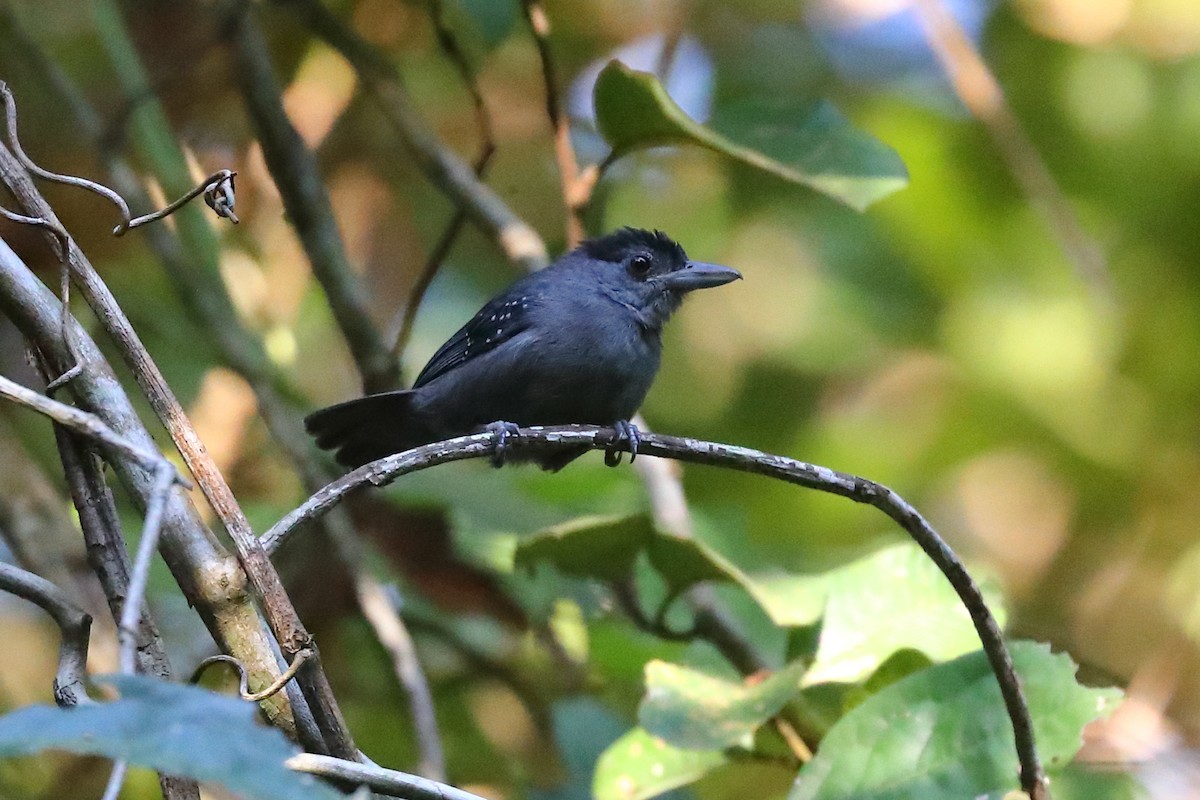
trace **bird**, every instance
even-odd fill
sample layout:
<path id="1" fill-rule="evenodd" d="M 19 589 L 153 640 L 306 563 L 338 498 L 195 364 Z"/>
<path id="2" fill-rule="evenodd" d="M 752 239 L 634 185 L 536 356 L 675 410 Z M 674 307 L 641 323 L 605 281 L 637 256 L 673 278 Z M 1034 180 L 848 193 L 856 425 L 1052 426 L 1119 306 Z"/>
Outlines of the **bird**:
<path id="1" fill-rule="evenodd" d="M 615 449 L 624 448 L 636 459 L 639 433 L 629 421 L 645 399 L 660 366 L 663 327 L 690 291 L 727 284 L 742 277 L 737 269 L 689 259 L 681 246 L 664 233 L 629 227 L 583 242 L 550 265 L 519 280 L 492 299 L 435 352 L 409 389 L 372 394 L 318 410 L 306 417 L 305 426 L 320 448 L 334 451 L 337 462 L 352 469 L 386 456 L 452 437 L 489 430 L 498 434 L 492 463 L 504 464 L 507 440 L 521 426 L 571 424 L 612 425 L 617 434 L 605 460 L 612 467 L 621 460 Z M 588 450 L 584 447 L 529 457 L 543 468 L 555 472 Z"/>

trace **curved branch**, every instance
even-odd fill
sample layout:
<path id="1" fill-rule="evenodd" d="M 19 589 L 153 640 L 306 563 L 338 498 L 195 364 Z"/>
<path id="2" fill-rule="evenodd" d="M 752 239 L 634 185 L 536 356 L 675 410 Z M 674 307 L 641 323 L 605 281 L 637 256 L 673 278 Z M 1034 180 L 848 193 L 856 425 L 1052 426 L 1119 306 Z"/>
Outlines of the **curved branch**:
<path id="1" fill-rule="evenodd" d="M 316 775 L 333 780 L 368 786 L 377 791 L 410 800 L 484 800 L 479 796 L 446 784 L 409 774 L 366 764 L 306 753 L 300 753 L 288 759 L 284 764 L 294 771 Z"/>
<path id="2" fill-rule="evenodd" d="M 270 560 L 257 547 L 257 539 L 223 475 L 219 472 L 171 389 L 126 316 L 83 252 L 72 242 L 70 259 L 79 287 L 171 436 L 201 489 L 237 547 L 239 560 L 260 598 L 269 626 L 284 649 L 292 653 L 312 644 Z M 329 740 L 326 745 L 335 753 L 352 757 L 358 754 L 319 661 L 301 673 L 301 687 Z M 20 201 L 24 210 L 57 224 L 57 217 L 8 149 L 0 145 L 0 178 Z M 15 290 L 19 282 L 22 295 L 39 292 L 42 287 L 27 286 L 24 266 L 8 248 L 0 246 L 0 262 L 11 260 L 11 266 L 0 271 L 7 279 L 0 283 Z M 0 291 L 0 304 L 22 310 L 14 318 L 21 327 L 24 317 L 36 307 L 39 312 L 45 301 L 21 300 Z M 220 561 L 214 567 L 223 569 L 223 556 L 206 530 L 203 557 Z M 139 494 L 149 491 L 153 473 L 139 473 Z M 264 651 L 256 652 L 257 669 L 275 674 L 273 665 L 267 668 Z M 239 597 L 235 611 L 239 615 L 252 613 L 252 607 Z M 187 592 L 194 599 L 201 585 L 189 582 Z M 200 524 L 193 507 L 187 512 L 193 523 Z M 169 541 L 171 547 L 186 543 L 172 536 Z M 106 406 L 103 402 L 91 404 L 98 411 Z M 137 422 L 139 435 L 148 436 Z M 39 348 L 50 345 L 38 338 Z M 262 642 L 257 632 L 253 634 L 257 644 Z M 224 592 L 220 584 L 210 588 Z"/>
<path id="3" fill-rule="evenodd" d="M 313 650 L 303 649 L 296 654 L 286 670 L 272 684 L 257 692 L 250 692 L 249 687 L 249 674 L 242 662 L 231 656 L 220 654 L 206 658 L 197 665 L 188 682 L 195 685 L 207 668 L 218 663 L 224 663 L 233 667 L 239 678 L 239 695 L 241 699 L 250 702 L 259 702 L 279 692 L 292 679 L 307 660 L 313 655 Z"/>
<path id="4" fill-rule="evenodd" d="M 917 510 L 890 488 L 858 476 L 801 461 L 733 445 L 648 433 L 644 433 L 639 446 L 639 454 L 718 466 L 770 477 L 807 488 L 837 495 L 877 508 L 901 526 L 947 577 L 971 618 L 998 683 L 1013 729 L 1023 789 L 1033 797 L 1044 796 L 1045 775 L 1035 746 L 1032 721 L 1003 636 L 980 591 L 956 554 Z M 264 550 L 273 554 L 301 525 L 325 514 L 349 493 L 366 485 L 384 486 L 403 475 L 443 463 L 493 455 L 497 436 L 489 431 L 426 445 L 380 459 L 357 469 L 321 489 L 264 534 L 261 540 Z M 505 442 L 513 450 L 544 453 L 584 446 L 601 450 L 608 448 L 617 433 L 611 428 L 572 426 L 522 428 Z"/>
<path id="5" fill-rule="evenodd" d="M 74 338 L 70 306 L 70 288 L 71 284 L 70 265 L 68 258 L 70 243 L 68 234 L 57 224 L 39 217 L 32 217 L 16 213 L 0 206 L 0 216 L 15 222 L 45 229 L 58 240 L 59 248 L 56 254 L 60 263 L 60 298 L 61 310 L 60 321 L 63 339 L 71 357 L 72 366 L 57 377 L 47 383 L 47 394 L 51 394 L 79 374 L 82 370 L 82 365 Z M 11 95 L 6 93 L 5 98 L 11 102 Z M 0 89 L 4 88 L 0 81 Z"/>
<path id="6" fill-rule="evenodd" d="M 41 167 L 28 156 L 19 141 L 17 125 L 17 113 L 13 94 L 4 81 L 0 80 L 0 98 L 4 104 L 7 123 L 6 131 L 9 148 L 27 171 L 44 180 L 85 189 L 103 197 L 116 206 L 122 220 L 112 230 L 114 236 L 121 236 L 131 229 L 169 216 L 200 194 L 204 193 L 206 202 L 218 216 L 229 219 L 235 224 L 239 221 L 233 210 L 234 205 L 233 180 L 235 173 L 227 169 L 220 170 L 163 209 L 132 219 L 129 206 L 121 195 L 107 186 L 83 177 L 52 172 Z M 64 246 L 63 253 L 68 252 Z"/>
<path id="7" fill-rule="evenodd" d="M 108 445 L 139 462 L 155 476 L 148 498 L 142 534 L 119 620 L 120 668 L 123 673 L 133 674 L 136 670 L 136 653 L 143 600 L 152 559 L 160 536 L 163 516 L 172 486 L 177 483 L 190 488 L 191 483 L 177 472 L 173 464 L 162 454 L 146 452 L 119 435 L 96 416 L 43 396 L 0 375 L 0 396 L 31 408 L 72 429 Z"/>
<path id="8" fill-rule="evenodd" d="M 86 665 L 92 617 L 75 606 L 57 586 L 41 577 L 11 565 L 0 562 L 0 589 L 34 603 L 50 615 L 60 630 L 61 640 L 57 672 L 53 684 L 54 699 L 59 706 L 67 707 L 95 702 L 86 694 Z"/>

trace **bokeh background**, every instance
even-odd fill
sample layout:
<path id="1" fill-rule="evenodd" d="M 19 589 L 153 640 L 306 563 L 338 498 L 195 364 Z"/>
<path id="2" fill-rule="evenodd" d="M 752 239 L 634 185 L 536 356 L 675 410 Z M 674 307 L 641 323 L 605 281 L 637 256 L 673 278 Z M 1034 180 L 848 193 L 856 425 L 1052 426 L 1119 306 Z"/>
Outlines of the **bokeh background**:
<path id="1" fill-rule="evenodd" d="M 1108 722 L 1091 728 L 1081 759 L 1133 774 L 1150 797 L 1199 797 L 1200 677 L 1196 637 L 1200 635 L 1200 271 L 1200 5 L 1191 0 L 951 0 L 945 4 L 992 71 L 1022 132 L 980 120 L 966 108 L 907 0 L 550 0 L 551 40 L 583 160 L 604 155 L 591 123 L 590 80 L 614 53 L 640 69 L 655 69 L 665 40 L 675 47 L 667 86 L 697 120 L 734 114 L 748 96 L 804 104 L 823 97 L 904 159 L 912 183 L 863 213 L 700 149 L 664 148 L 625 157 L 606 173 L 585 219 L 591 234 L 626 225 L 665 229 L 696 258 L 735 265 L 747 280 L 691 300 L 668 329 L 663 370 L 643 410 L 653 429 L 778 452 L 874 478 L 910 499 L 972 564 L 999 580 L 1009 609 L 1009 634 L 1047 641 L 1082 663 L 1084 681 L 1128 686 L 1128 700 Z M 590 647 L 630 680 L 604 700 L 548 702 L 544 713 L 575 733 L 556 759 L 546 757 L 545 728 L 500 674 L 545 669 L 513 618 L 541 610 L 569 626 L 572 601 L 553 602 L 539 582 L 491 571 L 515 537 L 576 515 L 643 510 L 648 502 L 633 470 L 605 470 L 597 455 L 557 475 L 463 463 L 404 478 L 370 514 L 378 556 L 421 623 L 414 628 L 436 692 L 452 773 L 474 789 L 515 797 L 585 797 L 590 760 L 626 725 L 644 657 L 660 646 L 617 623 L 592 625 Z M 221 28 L 207 3 L 119 2 L 174 131 L 201 173 L 236 168 L 240 226 L 218 223 L 221 274 L 240 316 L 312 408 L 356 395 L 361 387 L 246 121 Z M 454 209 L 414 166 L 344 61 L 302 27 L 284 4 L 260 7 L 291 120 L 317 154 L 350 259 L 368 286 L 375 322 L 391 331 L 426 257 Z M 49 186 L 47 195 L 122 302 L 260 531 L 305 497 L 241 379 L 229 369 L 137 235 L 111 239 L 112 211 L 93 196 Z M 684 478 L 699 535 L 749 571 L 819 572 L 901 537 L 868 508 L 726 472 L 690 467 Z M 514 0 L 448 2 L 493 118 L 497 148 L 487 181 L 560 252 L 564 219 L 537 53 Z M 100 176 L 96 152 L 10 41 L 14 18 L 97 107 L 111 148 L 127 149 L 130 108 L 97 30 L 101 3 L 0 1 L 0 75 L 16 92 L 26 150 L 56 171 Z M 380 763 L 411 768 L 415 748 L 389 662 L 357 615 L 347 581 L 327 557 L 298 546 L 283 563 L 362 747 Z M 469 158 L 480 141 L 469 96 L 436 40 L 425 3 L 396 0 L 339 1 L 327 5 L 398 62 L 417 106 L 448 144 Z M 403 364 L 407 378 L 489 296 L 522 273 L 468 225 L 428 292 Z M 10 530 L 68 517 L 49 427 L 28 413 L 0 407 L 0 527 Z M 34 610 L 0 597 L 0 707 L 48 700 L 57 635 Z M 106 772 L 95 761 L 40 760 L 0 763 L 0 795 L 23 798 L 97 796 Z M 163 570 L 151 596 L 181 673 L 212 647 Z M 56 268 L 37 235 L 2 224 L 0 233 L 53 283 Z M 28 376 L 18 334 L 0 319 L 0 361 L 5 375 Z M 78 563 L 80 547 L 66 530 L 38 544 Z M 124 797 L 153 797 L 153 775 L 132 781 Z M 490 661 L 471 664 L 453 642 L 468 641 Z M 701 796 L 738 796 L 717 781 L 697 789 Z M 96 670 L 112 669 L 113 651 L 97 645 Z M 1042 161 L 1052 182 L 1021 175 Z"/>

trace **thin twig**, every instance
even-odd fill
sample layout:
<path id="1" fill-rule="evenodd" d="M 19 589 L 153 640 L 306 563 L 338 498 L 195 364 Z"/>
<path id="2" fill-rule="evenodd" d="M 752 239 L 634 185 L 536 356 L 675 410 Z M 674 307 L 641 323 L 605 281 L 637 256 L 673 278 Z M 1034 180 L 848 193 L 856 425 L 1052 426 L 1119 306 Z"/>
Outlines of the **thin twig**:
<path id="1" fill-rule="evenodd" d="M 684 35 L 687 18 L 691 10 L 691 3 L 686 1 L 677 4 L 683 8 L 678 8 L 671 23 L 662 35 L 662 44 L 655 65 L 654 72 L 665 87 L 670 77 L 680 45 Z"/>
<path id="2" fill-rule="evenodd" d="M 114 762 L 112 772 L 111 772 L 103 794 L 100 800 L 117 800 L 119 795 L 129 766 L 128 761 L 124 760 L 119 760 Z"/>
<path id="3" fill-rule="evenodd" d="M 291 770 L 315 775 L 341 782 L 365 785 L 377 791 L 408 800 L 485 800 L 479 796 L 446 784 L 409 774 L 360 763 L 306 753 L 301 753 L 288 759 L 285 763 Z"/>
<path id="4" fill-rule="evenodd" d="M 528 269 L 535 269 L 547 265 L 546 247 L 537 232 L 516 214 L 492 189 L 477 178 L 471 166 L 439 139 L 415 108 L 394 61 L 364 41 L 318 0 L 281 0 L 284 4 L 293 9 L 315 35 L 340 53 L 352 66 L 366 89 L 374 96 L 386 118 L 414 159 L 415 164 L 428 180 L 452 198 L 456 205 L 467 212 L 469 219 L 486 235 L 493 240 L 509 260 Z"/>
<path id="5" fill-rule="evenodd" d="M 21 215 L 0 206 L 0 215 L 14 222 L 42 228 L 51 233 L 58 242 L 59 247 L 55 254 L 60 262 L 60 301 L 62 305 L 61 320 L 61 333 L 63 340 L 72 356 L 72 366 L 47 384 L 47 393 L 52 393 L 80 373 L 82 368 L 73 336 L 73 328 L 70 311 L 70 288 L 71 284 L 70 265 L 67 255 L 69 251 L 69 235 L 59 226 L 41 218 Z"/>
<path id="6" fill-rule="evenodd" d="M 377 638 L 390 655 L 397 675 L 407 694 L 420 750 L 418 774 L 433 780 L 444 781 L 446 775 L 445 758 L 437 723 L 430 686 L 419 661 L 412 638 L 403 620 L 384 587 L 360 566 L 355 577 L 356 589 L 361 610 L 375 632 Z"/>
<path id="7" fill-rule="evenodd" d="M 119 618 L 124 600 L 127 595 L 130 560 L 121 531 L 114 500 L 105 482 L 103 471 L 96 460 L 84 447 L 82 437 L 60 426 L 55 426 L 55 436 L 71 496 L 78 513 L 89 562 L 103 589 L 114 621 Z M 168 680 L 172 678 L 172 670 L 160 635 L 152 617 L 146 612 L 139 620 L 136 638 L 135 654 L 139 672 Z M 194 780 L 159 772 L 159 783 L 165 800 L 199 800 L 199 788 Z"/>
<path id="8" fill-rule="evenodd" d="M 314 274 L 322 286 L 336 322 L 349 347 L 367 392 L 395 389 L 399 384 L 400 370 L 372 320 L 366 290 L 348 260 L 316 159 L 292 124 L 283 106 L 281 90 L 265 41 L 250 5 L 234 0 L 223 4 L 233 23 L 232 44 L 236 62 L 235 74 L 270 173 L 278 188 L 289 219 L 297 232 Z"/>
<path id="9" fill-rule="evenodd" d="M 1101 299 L 1110 300 L 1112 285 L 1103 249 L 1084 229 L 1077 215 L 1065 198 L 1054 177 L 1008 102 L 998 80 L 957 21 L 940 0 L 917 0 L 915 8 L 930 44 L 963 104 L 984 126 L 1034 208 L 1039 212 L 1078 276 Z"/>
<path id="10" fill-rule="evenodd" d="M 136 670 L 134 657 L 142 602 L 153 555 L 156 551 L 163 515 L 171 487 L 177 482 L 190 487 L 190 483 L 180 475 L 172 464 L 160 454 L 144 452 L 117 434 L 96 416 L 46 397 L 0 376 L 0 396 L 31 408 L 76 431 L 99 441 L 138 461 L 145 468 L 154 472 L 154 479 L 148 500 L 142 536 L 118 629 L 120 645 L 120 667 L 122 672 L 131 674 Z"/>
<path id="11" fill-rule="evenodd" d="M 142 608 L 152 560 L 158 545 L 163 514 L 175 477 L 174 467 L 165 460 L 155 470 L 154 483 L 147 505 L 141 538 L 129 582 L 128 593 L 125 599 L 118 627 L 118 636 L 120 647 L 119 665 L 121 673 L 134 674 L 136 667 L 135 656 L 139 621 L 142 615 Z"/>
<path id="12" fill-rule="evenodd" d="M 14 96 L 5 82 L 0 79 L 0 95 L 3 99 L 7 123 L 6 130 L 9 147 L 25 169 L 42 179 L 84 189 L 104 197 L 116 206 L 121 218 L 120 223 L 111 232 L 116 236 L 121 236 L 132 228 L 167 217 L 197 196 L 204 194 L 208 205 L 220 216 L 229 219 L 236 224 L 238 220 L 234 212 L 233 178 L 236 173 L 226 169 L 218 171 L 180 198 L 161 210 L 132 219 L 129 206 L 121 195 L 108 187 L 92 180 L 77 176 L 55 173 L 41 167 L 26 154 L 19 141 L 17 125 L 17 115 Z"/>
<path id="13" fill-rule="evenodd" d="M 413 331 L 418 310 L 428 290 L 455 241 L 466 219 L 466 213 L 461 209 L 456 209 L 451 220 L 430 253 L 422 270 L 415 281 L 404 306 L 394 317 L 388 329 L 395 331 L 391 351 L 397 362 L 401 363 Z"/>
<path id="14" fill-rule="evenodd" d="M 203 194 L 207 205 L 220 217 L 228 219 L 236 225 L 240 221 L 234 212 L 235 199 L 234 190 L 234 179 L 237 173 L 228 169 L 222 169 L 211 175 L 183 196 L 162 209 L 120 223 L 113 230 L 114 236 L 123 236 L 128 230 L 169 216 L 197 196 Z"/>
<path id="15" fill-rule="evenodd" d="M 803 764 L 812 760 L 813 752 L 791 723 L 782 717 L 776 717 L 771 721 L 774 727 L 798 761 Z"/>
<path id="16" fill-rule="evenodd" d="M 544 683 L 530 681 L 523 671 L 512 667 L 481 649 L 467 637 L 463 636 L 438 613 L 421 614 L 415 610 L 405 616 L 409 629 L 436 638 L 465 661 L 467 666 L 503 684 L 519 699 L 532 720 L 535 728 L 541 736 L 549 739 L 553 737 L 554 725 L 543 691 L 547 688 Z"/>
<path id="17" fill-rule="evenodd" d="M 480 149 L 474 163 L 474 172 L 480 177 L 484 169 L 496 149 L 494 126 L 491 114 L 476 75 L 453 29 L 446 22 L 442 0 L 429 0 L 430 16 L 440 48 L 455 67 L 464 86 L 471 98 L 480 140 Z"/>
<path id="18" fill-rule="evenodd" d="M 32 602 L 46 612 L 59 628 L 61 638 L 58 665 L 53 684 L 54 699 L 59 706 L 68 707 L 95 702 L 86 694 L 87 658 L 90 631 L 92 620 L 91 616 L 75 606 L 61 589 L 43 578 L 12 565 L 0 562 L 0 589 Z"/>
<path id="19" fill-rule="evenodd" d="M 997 680 L 1013 729 L 1024 789 L 1031 794 L 1044 783 L 1044 774 L 1036 751 L 1031 718 L 1003 636 L 980 591 L 958 557 L 915 508 L 889 488 L 869 480 L 816 465 L 737 446 L 645 433 L 639 445 L 640 454 L 724 467 L 770 477 L 807 488 L 834 494 L 877 508 L 900 525 L 928 555 L 950 582 L 971 618 Z M 494 455 L 497 436 L 490 431 L 426 445 L 380 459 L 357 469 L 322 489 L 279 521 L 262 538 L 263 548 L 272 553 L 301 526 L 325 513 L 352 491 L 367 485 L 383 486 L 403 475 L 442 463 Z M 509 446 L 539 454 L 583 446 L 600 450 L 609 449 L 617 434 L 613 429 L 590 426 L 524 427 L 508 440 Z"/>
<path id="20" fill-rule="evenodd" d="M 580 211 L 586 203 L 587 195 L 580 196 L 579 182 L 580 174 L 575 152 L 570 139 L 570 126 L 559 97 L 560 88 L 557 78 L 554 58 L 550 49 L 550 23 L 540 0 L 522 0 L 522 5 L 536 44 L 542 68 L 547 115 L 553 131 L 555 158 L 557 162 L 566 216 L 566 237 L 569 248 L 577 245 L 584 239 L 584 228 Z"/>
<path id="21" fill-rule="evenodd" d="M 478 81 L 454 32 L 445 22 L 443 0 L 428 0 L 429 12 L 439 45 L 458 72 L 461 80 L 471 97 L 480 138 L 480 150 L 473 164 L 473 170 L 477 178 L 482 179 L 496 148 L 492 118 Z M 413 286 L 406 304 L 397 314 L 388 328 L 394 331 L 392 353 L 400 362 L 410 340 L 417 312 L 429 287 L 456 240 L 467 218 L 467 212 L 462 206 L 456 206 L 453 216 L 431 251 L 423 268 Z"/>
<path id="22" fill-rule="evenodd" d="M 286 670 L 271 684 L 260 691 L 252 693 L 249 689 L 249 675 L 244 665 L 238 659 L 222 654 L 212 656 L 203 660 L 198 664 L 188 682 L 195 685 L 207 668 L 218 663 L 224 663 L 233 666 L 239 677 L 239 696 L 244 700 L 250 702 L 259 702 L 274 695 L 286 686 L 308 659 L 312 657 L 313 651 L 305 648 L 296 654 Z"/>
<path id="23" fill-rule="evenodd" d="M 0 375 L 0 397 L 7 399 L 32 409 L 63 425 L 111 447 L 131 458 L 146 469 L 157 472 L 162 465 L 168 468 L 171 480 L 190 488 L 192 484 L 177 472 L 161 453 L 145 451 L 118 434 L 95 415 L 47 397 Z"/>
<path id="24" fill-rule="evenodd" d="M 431 690 L 408 630 L 396 604 L 391 601 L 386 590 L 367 568 L 363 552 L 364 546 L 344 508 L 323 518 L 323 531 L 332 543 L 337 557 L 351 576 L 358 606 L 380 644 L 390 655 L 396 676 L 407 696 L 420 752 L 419 773 L 428 779 L 443 780 L 446 772 L 444 750 L 438 728 Z"/>
<path id="25" fill-rule="evenodd" d="M 287 399 L 297 393 L 272 366 L 258 339 L 249 334 L 236 316 L 223 283 L 205 261 L 206 226 L 198 226 L 187 246 L 183 246 L 172 229 L 159 226 L 148 229 L 147 242 L 166 266 L 188 307 L 204 327 L 214 333 L 214 341 L 227 363 L 248 381 L 258 401 L 259 409 L 275 441 L 280 444 L 306 487 L 313 492 L 333 477 L 315 457 L 315 452 L 303 429 L 299 414 Z M 105 149 L 99 117 L 79 91 L 35 43 L 22 36 L 21 28 L 11 30 L 25 60 L 34 64 L 102 153 L 112 180 L 125 196 L 147 206 L 149 201 L 129 166 L 115 153 Z M 120 52 L 118 75 L 131 93 L 147 81 L 134 52 L 126 49 L 127 41 L 118 29 L 106 38 L 106 43 Z M 147 135 L 170 144 L 172 137 L 158 135 L 159 130 L 166 130 L 166 120 L 152 99 L 142 100 L 133 124 L 148 127 Z M 164 156 L 161 146 L 148 154 L 165 186 L 186 179 L 186 169 L 181 153 L 176 160 Z M 315 727 L 306 700 L 292 691 L 295 684 L 287 684 L 301 738 Z M 332 514 L 323 521 L 332 541 L 352 540 L 355 534 L 347 514 Z M 181 218 L 180 234 L 187 236 L 189 216 Z"/>

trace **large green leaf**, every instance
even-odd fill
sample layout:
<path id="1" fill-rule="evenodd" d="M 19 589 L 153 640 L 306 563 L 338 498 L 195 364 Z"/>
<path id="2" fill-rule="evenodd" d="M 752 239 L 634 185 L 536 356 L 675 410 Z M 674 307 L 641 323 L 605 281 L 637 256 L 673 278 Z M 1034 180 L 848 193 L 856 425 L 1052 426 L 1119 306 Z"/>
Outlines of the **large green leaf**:
<path id="1" fill-rule="evenodd" d="M 337 800 L 341 795 L 312 776 L 295 773 L 284 766 L 284 761 L 299 751 L 278 730 L 257 724 L 255 705 L 194 687 L 137 676 L 110 676 L 100 679 L 116 686 L 121 692 L 120 700 L 65 709 L 49 706 L 29 706 L 0 717 L 0 756 L 18 756 L 50 749 L 104 756 L 168 773 L 222 785 L 246 800 Z"/>
<path id="2" fill-rule="evenodd" d="M 1018 787 L 1018 768 L 1010 725 L 996 681 L 984 654 L 980 651 L 925 670 L 898 681 L 854 708 L 832 727 L 822 741 L 816 757 L 802 768 L 788 800 L 897 800 L 918 797 L 924 800 L 959 800 L 963 798 L 998 797 Z M 1044 764 L 1051 769 L 1064 766 L 1080 748 L 1082 726 L 1110 711 L 1120 696 L 1119 690 L 1085 688 L 1075 681 L 1076 665 L 1065 655 L 1053 655 L 1046 645 L 1016 641 L 1011 650 L 1033 718 L 1038 749 Z"/>
<path id="3" fill-rule="evenodd" d="M 940 570 L 915 544 L 903 543 L 878 550 L 873 554 L 819 576 L 776 580 L 771 582 L 755 581 L 784 596 L 786 584 L 792 583 L 793 609 L 801 608 L 799 598 L 823 598 L 824 614 L 816 656 L 804 680 L 810 684 L 827 681 L 853 683 L 871 674 L 893 653 L 906 648 L 917 649 L 935 661 L 944 661 L 980 648 L 979 638 L 962 603 Z M 994 616 L 1002 625 L 1005 617 L 1000 594 L 984 582 L 985 595 Z"/>
<path id="4" fill-rule="evenodd" d="M 632 70 L 614 59 L 601 72 L 593 89 L 597 126 L 617 157 L 635 149 L 663 145 L 691 144 L 703 147 L 791 182 L 815 189 L 859 210 L 906 185 L 908 172 L 893 149 L 856 129 L 833 107 L 825 102 L 812 103 L 803 108 L 784 108 L 776 103 L 746 102 L 728 109 L 722 125 L 728 136 L 693 121 L 671 98 L 654 74 Z"/>
<path id="5" fill-rule="evenodd" d="M 677 748 L 640 728 L 634 728 L 608 747 L 597 762 L 593 783 L 594 800 L 643 800 L 692 782 L 727 762 L 727 757 L 719 750 L 702 751 Z"/>
<path id="6" fill-rule="evenodd" d="M 893 652 L 906 648 L 919 650 L 938 662 L 978 649 L 979 641 L 968 615 L 944 576 L 914 543 L 901 543 L 849 564 L 817 576 L 749 576 L 704 543 L 658 531 L 649 516 L 638 515 L 627 517 L 583 517 L 546 530 L 523 541 L 516 550 L 514 565 L 528 567 L 540 562 L 550 563 L 566 575 L 612 582 L 634 577 L 637 560 L 643 554 L 674 596 L 700 581 L 732 582 L 746 592 L 778 627 L 802 627 L 821 623 L 819 645 L 805 682 L 811 684 L 824 681 L 855 682 L 873 673 Z M 997 592 L 986 592 L 993 614 L 1002 622 L 1005 615 Z"/>
<path id="7" fill-rule="evenodd" d="M 749 746 L 755 730 L 776 713 L 799 691 L 799 681 L 804 671 L 802 663 L 792 664 L 764 679 L 750 685 L 723 680 L 682 666 L 661 661 L 650 661 L 645 668 L 646 694 L 639 708 L 639 721 L 645 730 L 661 737 L 671 745 L 692 750 L 723 749 L 737 745 Z"/>

